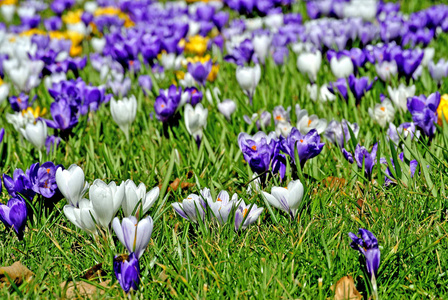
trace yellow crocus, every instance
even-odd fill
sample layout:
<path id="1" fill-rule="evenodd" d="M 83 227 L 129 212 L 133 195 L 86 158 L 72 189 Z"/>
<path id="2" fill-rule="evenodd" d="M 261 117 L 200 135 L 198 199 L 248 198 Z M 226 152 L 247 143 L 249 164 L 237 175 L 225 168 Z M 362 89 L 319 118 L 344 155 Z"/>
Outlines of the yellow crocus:
<path id="1" fill-rule="evenodd" d="M 206 52 L 209 39 L 209 38 L 196 35 L 197 36 L 190 37 L 185 43 L 185 49 L 184 47 L 185 52 L 195 54 L 201 56 Z"/>
<path id="2" fill-rule="evenodd" d="M 31 113 L 34 117 L 36 119 L 45 115 L 47 111 L 47 109 L 45 108 L 41 109 L 40 107 L 37 107 L 34 109 L 31 107 L 26 108 L 28 109 L 22 110 L 22 115 L 24 115 L 28 113 Z"/>
<path id="3" fill-rule="evenodd" d="M 214 82 L 216 80 L 219 70 L 220 66 L 218 64 L 214 64 L 213 66 L 212 64 L 212 68 L 207 78 L 208 81 L 210 82 Z"/>
<path id="4" fill-rule="evenodd" d="M 69 11 L 66 15 L 62 16 L 62 21 L 66 24 L 76 24 L 82 21 L 81 18 L 83 12 L 81 11 L 83 10 L 79 10 L 75 11 Z"/>
<path id="5" fill-rule="evenodd" d="M 439 125 L 443 125 L 443 121 L 442 117 L 445 116 L 445 119 L 448 123 L 448 94 L 445 94 L 441 96 L 441 99 L 439 105 L 437 109 L 438 117 L 438 123 Z"/>

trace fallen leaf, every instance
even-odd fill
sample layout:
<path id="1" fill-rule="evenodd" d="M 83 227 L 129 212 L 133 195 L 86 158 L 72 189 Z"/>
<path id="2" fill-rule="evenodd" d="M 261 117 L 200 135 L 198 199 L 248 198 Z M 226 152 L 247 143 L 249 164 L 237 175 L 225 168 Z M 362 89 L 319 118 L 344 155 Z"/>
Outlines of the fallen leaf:
<path id="1" fill-rule="evenodd" d="M 87 296 L 100 295 L 105 293 L 105 290 L 103 288 L 107 289 L 110 282 L 110 279 L 100 283 L 95 284 L 84 281 L 77 281 L 76 283 L 72 281 L 68 283 L 66 281 L 61 283 L 60 287 L 65 290 L 65 298 L 70 299 L 78 298 Z M 104 288 L 96 287 L 98 285 Z"/>
<path id="2" fill-rule="evenodd" d="M 0 282 L 5 283 L 9 283 L 9 281 L 8 277 L 12 280 L 13 280 L 16 285 L 20 285 L 21 284 L 25 281 L 30 281 L 34 274 L 25 266 L 20 262 L 16 262 L 11 265 L 12 266 L 2 267 L 0 269 Z"/>
<path id="3" fill-rule="evenodd" d="M 178 187 L 180 186 L 182 190 L 185 190 L 194 186 L 195 186 L 195 183 L 183 182 L 178 178 L 175 179 L 175 180 L 170 183 L 167 189 L 167 191 L 172 191 L 170 190 L 177 191 Z M 159 184 L 159 189 L 162 189 L 162 184 Z"/>
<path id="4" fill-rule="evenodd" d="M 106 276 L 107 275 L 105 271 L 102 268 L 102 263 L 100 263 L 87 270 L 84 276 L 82 276 L 83 279 L 90 280 L 94 278 Z"/>
<path id="5" fill-rule="evenodd" d="M 324 182 L 325 186 L 331 188 L 341 188 L 346 185 L 346 180 L 343 178 L 341 178 L 330 176 L 326 178 L 325 177 Z"/>
<path id="6" fill-rule="evenodd" d="M 361 294 L 357 291 L 353 278 L 350 276 L 344 276 L 335 284 L 337 285 L 333 285 L 329 288 L 335 293 L 334 298 L 336 300 L 358 300 L 362 299 L 362 298 Z"/>

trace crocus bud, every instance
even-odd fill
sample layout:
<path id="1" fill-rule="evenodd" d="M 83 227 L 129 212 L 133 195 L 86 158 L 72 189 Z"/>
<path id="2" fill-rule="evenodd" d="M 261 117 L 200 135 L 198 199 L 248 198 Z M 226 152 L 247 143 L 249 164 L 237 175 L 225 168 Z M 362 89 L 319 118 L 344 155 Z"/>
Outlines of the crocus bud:
<path id="1" fill-rule="evenodd" d="M 8 228 L 12 228 L 17 234 L 20 241 L 23 237 L 23 231 L 26 224 L 27 214 L 26 202 L 22 197 L 18 195 L 17 197 L 13 198 L 8 201 L 7 205 L 0 204 L 0 219 L 4 224 Z"/>
<path id="2" fill-rule="evenodd" d="M 127 180 L 125 183 L 125 195 L 122 204 L 123 212 L 126 217 L 131 216 L 138 204 L 141 207 L 135 212 L 138 214 L 143 215 L 150 209 L 157 199 L 161 190 L 157 186 L 147 193 L 146 192 L 146 186 L 141 182 L 138 187 L 135 184 L 132 180 Z"/>
<path id="3" fill-rule="evenodd" d="M 117 185 L 112 180 L 108 185 L 100 179 L 96 179 L 93 183 L 89 190 L 90 201 L 92 202 L 92 207 L 95 213 L 96 217 L 97 224 L 104 228 L 108 228 L 112 220 L 119 209 L 123 201 L 124 195 L 124 183 L 117 187 Z"/>
<path id="4" fill-rule="evenodd" d="M 0 105 L 8 97 L 9 93 L 9 84 L 5 83 L 4 83 L 0 85 Z"/>
<path id="5" fill-rule="evenodd" d="M 44 147 L 47 136 L 47 126 L 45 122 L 41 120 L 38 120 L 35 124 L 31 123 L 27 123 L 25 127 L 26 128 L 20 128 L 20 131 L 26 140 L 27 140 L 32 144 L 38 149 L 42 149 Z"/>
<path id="6" fill-rule="evenodd" d="M 258 64 L 253 67 L 246 67 L 238 66 L 236 70 L 236 78 L 240 86 L 243 90 L 245 94 L 249 97 L 250 103 L 252 106 L 252 100 L 255 93 L 255 90 L 260 80 L 261 76 L 261 69 Z"/>
<path id="7" fill-rule="evenodd" d="M 264 64 L 267 56 L 268 56 L 271 43 L 272 39 L 273 38 L 268 35 L 265 34 L 261 35 L 255 35 L 252 41 L 255 53 L 256 53 L 258 58 L 260 62 Z"/>
<path id="8" fill-rule="evenodd" d="M 175 211 L 183 218 L 192 222 L 197 223 L 198 218 L 204 219 L 205 213 L 206 203 L 202 198 L 195 194 L 191 194 L 181 203 L 176 202 L 171 204 Z M 198 212 L 199 214 L 201 216 L 198 216 Z"/>
<path id="9" fill-rule="evenodd" d="M 1 13 L 4 18 L 6 22 L 10 23 L 12 20 L 13 19 L 16 7 L 15 5 L 2 5 L 0 8 L 1 9 Z"/>
<path id="10" fill-rule="evenodd" d="M 134 95 L 128 98 L 123 98 L 123 100 L 116 101 L 113 97 L 111 100 L 111 113 L 114 120 L 125 134 L 127 141 L 129 141 L 129 128 L 132 123 L 135 119 L 137 110 L 137 101 Z"/>
<path id="11" fill-rule="evenodd" d="M 149 93 L 152 89 L 152 81 L 150 76 L 148 75 L 141 75 L 140 77 L 139 75 L 138 82 L 139 84 L 142 89 L 144 94 L 146 95 L 150 94 Z"/>
<path id="12" fill-rule="evenodd" d="M 297 67 L 299 71 L 303 74 L 307 74 L 309 78 L 312 82 L 316 81 L 317 77 L 317 73 L 319 72 L 322 60 L 322 55 L 320 51 L 316 51 L 315 53 L 310 52 L 302 53 L 298 56 L 297 61 Z"/>
<path id="13" fill-rule="evenodd" d="M 2 127 L 0 130 L 0 143 L 2 143 L 4 137 L 5 131 L 4 127 L 3 129 Z M 0 183 L 0 192 L 1 190 L 1 181 Z"/>
<path id="14" fill-rule="evenodd" d="M 151 238 L 153 227 L 153 219 L 149 216 L 143 219 L 138 222 L 136 217 L 132 216 L 128 218 L 124 218 L 121 224 L 118 218 L 114 218 L 112 223 L 112 227 L 121 243 L 125 246 L 130 253 L 134 252 L 137 259 L 141 257 L 147 246 Z"/>
<path id="15" fill-rule="evenodd" d="M 290 182 L 286 188 L 282 187 L 272 187 L 270 194 L 266 192 L 262 192 L 267 201 L 273 206 L 286 212 L 294 219 L 297 214 L 298 208 L 300 204 L 303 197 L 304 189 L 302 184 L 299 180 L 295 180 Z"/>
<path id="16" fill-rule="evenodd" d="M 130 289 L 137 290 L 140 282 L 140 272 L 139 263 L 138 259 L 134 253 L 132 253 L 125 259 L 123 259 L 123 256 L 115 256 L 113 266 L 115 275 L 123 290 L 128 293 Z"/>
<path id="17" fill-rule="evenodd" d="M 65 205 L 63 209 L 65 215 L 74 225 L 83 230 L 90 233 L 95 234 L 97 230 L 96 225 L 93 219 L 94 217 L 96 220 L 96 215 L 94 209 L 93 211 L 92 202 L 87 199 L 83 199 L 78 202 L 79 208 L 71 205 Z"/>
<path id="18" fill-rule="evenodd" d="M 68 169 L 64 170 L 60 167 L 56 170 L 56 182 L 59 189 L 62 194 L 67 200 L 70 205 L 77 207 L 90 185 L 85 181 L 85 176 L 83 171 L 78 165 L 72 164 Z"/>
<path id="19" fill-rule="evenodd" d="M 338 78 L 345 78 L 354 73 L 354 68 L 353 63 L 350 57 L 344 55 L 339 58 L 339 59 L 335 56 L 331 59 L 330 64 L 331 69 L 334 75 Z"/>
<path id="20" fill-rule="evenodd" d="M 236 108 L 236 104 L 233 100 L 229 99 L 227 99 L 222 102 L 218 103 L 218 109 L 226 118 L 226 119 L 230 121 L 231 119 L 231 115 L 235 112 Z"/>
<path id="21" fill-rule="evenodd" d="M 104 38 L 97 38 L 93 37 L 91 40 L 91 44 L 93 49 L 95 53 L 102 53 L 105 47 L 106 43 L 106 39 Z"/>
<path id="22" fill-rule="evenodd" d="M 259 207 L 255 204 L 251 205 L 253 204 L 246 205 L 243 199 L 239 204 L 237 209 L 235 213 L 235 230 L 237 231 L 241 229 L 242 230 L 246 229 L 249 225 L 257 221 L 258 218 L 262 212 L 264 208 L 260 207 Z"/>
<path id="23" fill-rule="evenodd" d="M 206 127 L 208 114 L 208 110 L 200 103 L 193 108 L 190 103 L 185 105 L 185 122 L 187 130 L 195 139 L 198 143 L 201 139 L 203 134 L 203 129 Z"/>

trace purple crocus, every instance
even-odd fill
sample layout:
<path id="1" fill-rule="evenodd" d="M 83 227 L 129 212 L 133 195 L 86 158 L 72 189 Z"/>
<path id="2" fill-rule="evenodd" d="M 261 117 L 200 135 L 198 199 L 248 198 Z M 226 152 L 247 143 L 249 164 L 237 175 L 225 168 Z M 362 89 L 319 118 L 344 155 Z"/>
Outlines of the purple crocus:
<path id="1" fill-rule="evenodd" d="M 427 97 L 423 95 L 413 97 L 408 99 L 407 105 L 408 109 L 412 115 L 413 122 L 431 139 L 434 137 L 436 130 L 435 122 L 436 124 L 438 119 L 437 110 L 439 105 L 441 97 L 439 92 L 437 92 L 432 94 Z"/>
<path id="2" fill-rule="evenodd" d="M 3 129 L 2 127 L 0 130 L 0 145 L 2 142 L 4 137 L 5 131 L 4 127 Z M 1 181 L 0 183 L 1 185 Z"/>
<path id="3" fill-rule="evenodd" d="M 48 136 L 46 140 L 45 145 L 47 151 L 47 155 L 51 152 L 58 147 L 61 141 L 61 138 L 53 135 L 49 136 Z"/>
<path id="4" fill-rule="evenodd" d="M 43 20 L 44 25 L 47 31 L 55 31 L 59 30 L 62 26 L 62 22 L 61 18 L 57 16 L 53 16 Z"/>
<path id="5" fill-rule="evenodd" d="M 371 280 L 374 276 L 376 278 L 380 263 L 380 252 L 377 239 L 371 232 L 365 229 L 359 228 L 358 234 L 362 237 L 358 237 L 358 236 L 350 232 L 349 236 L 352 240 L 351 247 L 359 252 L 364 255 L 366 262 L 367 272 Z"/>
<path id="6" fill-rule="evenodd" d="M 26 110 L 31 104 L 29 101 L 29 96 L 23 93 L 20 93 L 19 96 L 11 96 L 9 99 L 10 104 L 12 109 L 17 112 L 19 112 L 23 110 Z"/>
<path id="7" fill-rule="evenodd" d="M 410 79 L 421 63 L 423 59 L 424 53 L 423 51 L 413 50 L 404 50 L 398 52 L 394 57 L 395 62 L 396 62 L 399 75 L 405 77 L 409 81 Z"/>
<path id="8" fill-rule="evenodd" d="M 359 104 L 361 100 L 365 93 L 371 89 L 373 85 L 377 78 L 376 78 L 369 83 L 369 78 L 367 77 L 356 78 L 352 73 L 348 78 L 349 87 L 353 94 L 356 100 L 356 103 Z"/>
<path id="9" fill-rule="evenodd" d="M 338 93 L 346 100 L 348 100 L 348 91 L 347 82 L 345 78 L 339 78 L 334 82 L 330 82 L 328 85 L 328 90 L 335 95 L 339 94 Z"/>
<path id="10" fill-rule="evenodd" d="M 251 168 L 254 173 L 260 174 L 265 172 L 269 170 L 270 165 L 275 146 L 275 133 L 271 132 L 268 136 L 263 132 L 259 131 L 253 137 L 246 133 L 240 133 L 238 137 L 238 143 L 240 148 L 243 153 L 244 158 Z"/>
<path id="11" fill-rule="evenodd" d="M 199 217 L 203 220 L 205 216 L 206 204 L 203 198 L 195 194 L 190 194 L 187 198 L 182 201 L 182 203 L 177 202 L 171 204 L 176 213 L 183 218 L 192 222 L 196 223 Z"/>
<path id="12" fill-rule="evenodd" d="M 440 59 L 436 64 L 432 61 L 431 60 L 428 64 L 428 69 L 430 73 L 432 78 L 438 83 L 439 87 L 441 83 L 442 79 L 448 76 L 448 62 L 444 59 Z"/>
<path id="13" fill-rule="evenodd" d="M 59 101 L 53 102 L 50 107 L 51 114 L 54 120 L 55 121 L 49 120 L 44 120 L 50 128 L 58 129 L 63 131 L 68 130 L 74 127 L 78 122 L 78 115 L 76 109 L 68 103 L 68 101 L 64 99 L 59 99 Z"/>
<path id="14" fill-rule="evenodd" d="M 174 115 L 176 111 L 179 106 L 181 100 L 182 90 L 180 87 L 178 89 L 175 85 L 171 85 L 169 89 L 165 91 L 163 90 L 160 91 L 160 95 L 156 98 L 154 106 L 157 118 L 158 119 L 163 122 L 167 121 Z"/>
<path id="15" fill-rule="evenodd" d="M 353 155 L 344 148 L 342 150 L 345 158 L 351 163 L 356 162 L 359 168 L 362 168 L 364 163 L 365 173 L 366 177 L 370 180 L 372 175 L 373 167 L 376 163 L 376 157 L 377 153 L 378 143 L 373 146 L 371 153 L 363 146 L 357 145 L 355 150 L 355 154 Z"/>
<path id="16" fill-rule="evenodd" d="M 3 182 L 6 189 L 9 194 L 13 197 L 17 197 L 19 193 L 30 199 L 34 198 L 35 193 L 32 189 L 32 185 L 28 175 L 24 173 L 22 169 L 16 169 L 13 174 L 13 178 L 3 173 Z"/>
<path id="17" fill-rule="evenodd" d="M 385 180 L 384 185 L 387 186 L 394 182 L 393 181 L 391 178 L 395 178 L 392 175 L 392 173 L 389 167 L 388 167 L 385 172 L 387 176 L 385 176 Z M 409 163 L 410 172 L 410 176 L 412 179 L 418 166 L 418 164 L 417 160 L 411 160 Z M 403 152 L 399 154 L 398 158 L 403 162 L 404 162 L 404 154 Z M 392 158 L 390 159 L 392 167 L 393 167 L 395 171 L 396 169 Z M 387 164 L 387 161 L 383 158 L 380 159 L 381 163 L 386 164 Z"/>
<path id="18" fill-rule="evenodd" d="M 142 90 L 145 95 L 148 95 L 152 89 L 152 81 L 150 76 L 148 75 L 141 75 L 140 77 L 139 75 L 138 82 Z"/>
<path id="19" fill-rule="evenodd" d="M 26 223 L 27 215 L 27 209 L 25 200 L 19 195 L 15 196 L 17 197 L 12 198 L 8 201 L 7 205 L 0 204 L 0 221 L 2 221 L 7 228 L 11 228 L 17 233 L 19 240 L 23 240 L 23 231 L 25 227 Z"/>
<path id="20" fill-rule="evenodd" d="M 133 290 L 137 290 L 140 282 L 140 270 L 139 263 L 138 259 L 134 253 L 131 253 L 126 259 L 122 256 L 115 256 L 113 264 L 114 273 L 123 290 L 128 293 L 132 287 Z"/>
<path id="21" fill-rule="evenodd" d="M 341 122 L 335 121 L 337 120 L 332 120 L 328 125 L 323 135 L 334 144 L 342 148 L 344 147 L 345 143 L 349 141 L 351 137 L 350 132 L 348 126 L 357 138 L 359 131 L 359 127 L 357 123 L 351 123 L 343 119 Z"/>
<path id="22" fill-rule="evenodd" d="M 190 63 L 188 65 L 188 73 L 190 73 L 197 82 L 204 86 L 205 86 L 206 81 L 208 76 L 211 71 L 212 67 L 212 63 L 211 59 L 203 64 L 202 62 Z"/>
<path id="23" fill-rule="evenodd" d="M 53 162 L 46 162 L 41 165 L 38 163 L 31 165 L 30 169 L 27 170 L 27 174 L 30 180 L 32 190 L 37 193 L 48 199 L 53 197 L 57 192 L 58 194 L 58 189 L 55 176 L 56 172 L 57 166 L 55 166 Z"/>
<path id="24" fill-rule="evenodd" d="M 313 129 L 305 135 L 301 134 L 299 130 L 294 127 L 291 131 L 287 138 L 281 141 L 281 150 L 289 155 L 295 164 L 295 148 L 297 148 L 299 158 L 301 167 L 303 168 L 307 160 L 315 157 L 322 152 L 324 144 L 320 142 L 320 136 L 317 131 L 318 130 Z"/>

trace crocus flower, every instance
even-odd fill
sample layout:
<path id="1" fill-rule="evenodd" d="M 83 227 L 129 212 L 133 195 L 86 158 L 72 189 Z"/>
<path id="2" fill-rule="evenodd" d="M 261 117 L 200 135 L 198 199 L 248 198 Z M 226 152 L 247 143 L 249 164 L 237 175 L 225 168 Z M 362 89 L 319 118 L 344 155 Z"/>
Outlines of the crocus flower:
<path id="1" fill-rule="evenodd" d="M 370 108 L 368 110 L 369 116 L 377 123 L 382 127 L 385 128 L 389 123 L 393 121 L 395 113 L 395 110 L 390 100 L 389 99 L 385 99 L 380 103 L 375 105 L 374 109 Z"/>
<path id="2" fill-rule="evenodd" d="M 413 97 L 408 99 L 407 105 L 408 109 L 412 115 L 413 121 L 430 139 L 435 135 L 436 129 L 435 123 L 437 123 L 438 118 L 437 113 L 437 109 L 439 105 L 441 97 L 439 92 L 437 92 L 432 94 L 427 97 L 423 95 Z"/>
<path id="3" fill-rule="evenodd" d="M 77 227 L 89 233 L 95 234 L 97 230 L 95 222 L 93 218 L 97 219 L 94 209 L 93 211 L 92 202 L 85 198 L 77 202 L 77 207 L 70 204 L 64 206 L 63 210 L 65 215 L 69 221 L 73 223 Z"/>
<path id="4" fill-rule="evenodd" d="M 4 127 L 3 129 L 2 127 L 0 130 L 0 145 L 2 142 L 4 137 L 5 131 Z"/>
<path id="5" fill-rule="evenodd" d="M 256 54 L 261 63 L 264 64 L 267 57 L 269 53 L 269 49 L 272 41 L 272 37 L 268 34 L 258 34 L 253 37 L 252 43 Z"/>
<path id="6" fill-rule="evenodd" d="M 211 71 L 212 67 L 212 60 L 209 60 L 203 64 L 202 62 L 190 63 L 188 65 L 188 73 L 192 75 L 195 80 L 200 84 L 204 86 L 205 86 L 206 81 L 208 76 Z"/>
<path id="7" fill-rule="evenodd" d="M 271 115 L 269 112 L 265 111 L 263 111 L 260 115 L 256 113 L 253 114 L 252 117 L 250 117 L 246 115 L 243 116 L 244 121 L 248 124 L 252 124 L 253 120 L 254 120 L 258 118 L 260 119 L 256 121 L 256 125 L 259 131 L 261 129 L 261 125 L 263 125 L 265 128 L 271 124 Z"/>
<path id="8" fill-rule="evenodd" d="M 106 229 L 108 228 L 112 220 L 119 209 L 123 201 L 124 197 L 125 186 L 123 181 L 118 187 L 113 181 L 108 184 L 97 178 L 93 183 L 89 190 L 89 194 L 90 200 L 92 204 L 92 208 L 95 213 L 96 219 L 97 224 L 102 227 Z"/>
<path id="9" fill-rule="evenodd" d="M 208 109 L 204 108 L 202 104 L 200 103 L 193 108 L 191 104 L 185 104 L 185 122 L 187 130 L 194 138 L 197 142 L 198 146 L 202 138 L 203 133 L 203 129 L 206 127 L 208 114 Z"/>
<path id="10" fill-rule="evenodd" d="M 52 153 L 53 149 L 57 148 L 61 141 L 61 138 L 53 135 L 49 136 L 48 136 L 45 143 L 45 146 L 47 150 L 47 156 L 51 151 Z"/>
<path id="11" fill-rule="evenodd" d="M 19 96 L 11 96 L 9 99 L 10 104 L 12 109 L 15 111 L 19 112 L 23 110 L 26 110 L 31 103 L 29 103 L 29 96 L 23 93 L 20 93 Z"/>
<path id="12" fill-rule="evenodd" d="M 182 201 L 182 203 L 173 203 L 171 204 L 177 214 L 183 218 L 192 222 L 196 223 L 199 217 L 203 220 L 205 215 L 206 203 L 202 198 L 195 194 L 190 194 L 187 198 Z M 198 215 L 199 212 L 199 216 Z"/>
<path id="13" fill-rule="evenodd" d="M 78 207 L 78 205 L 81 200 L 89 187 L 89 184 L 85 180 L 85 176 L 83 170 L 77 165 L 74 164 L 64 171 L 62 167 L 57 168 L 55 176 L 57 185 L 59 189 L 62 194 L 67 200 L 70 205 L 74 207 Z"/>
<path id="14" fill-rule="evenodd" d="M 349 56 L 350 55 L 343 52 L 335 55 L 330 59 L 330 66 L 333 73 L 337 78 L 347 78 L 349 75 L 354 73 L 354 69 L 353 62 Z"/>
<path id="15" fill-rule="evenodd" d="M 241 201 L 238 205 L 237 209 L 235 213 L 235 230 L 237 231 L 241 230 L 245 230 L 248 226 L 257 221 L 257 220 L 264 209 L 265 208 L 259 207 L 255 204 L 248 204 L 247 206 L 243 199 Z"/>
<path id="16" fill-rule="evenodd" d="M 420 136 L 420 131 L 417 130 L 415 124 L 412 122 L 406 122 L 401 124 L 397 127 L 392 123 L 389 124 L 388 135 L 389 137 L 397 146 L 400 141 L 400 137 L 398 137 L 402 135 L 405 140 L 409 135 L 412 140 L 415 137 L 417 140 Z"/>
<path id="17" fill-rule="evenodd" d="M 131 217 L 123 218 L 121 225 L 117 216 L 112 223 L 112 227 L 121 243 L 125 246 L 130 253 L 135 253 L 136 258 L 139 259 L 143 254 L 151 238 L 153 227 L 153 219 L 149 216 L 138 221 L 136 217 L 130 216 Z"/>
<path id="18" fill-rule="evenodd" d="M 389 81 L 389 79 L 397 74 L 397 66 L 395 62 L 396 61 L 387 62 L 389 61 L 384 61 L 380 63 L 375 65 L 375 67 L 378 77 L 383 81 Z"/>
<path id="19" fill-rule="evenodd" d="M 353 74 L 350 74 L 348 78 L 348 82 L 350 89 L 352 92 L 358 104 L 366 92 L 370 90 L 372 88 L 373 84 L 376 80 L 376 78 L 369 83 L 369 78 L 367 77 L 356 78 Z"/>
<path id="20" fill-rule="evenodd" d="M 293 127 L 289 122 L 283 121 L 281 121 L 277 123 L 275 127 L 275 132 L 277 136 L 278 137 L 282 136 L 286 138 L 290 133 Z"/>
<path id="21" fill-rule="evenodd" d="M 253 136 L 251 136 L 246 133 L 240 133 L 238 137 L 238 143 L 240 148 L 243 153 L 244 158 L 251 168 L 253 172 L 260 174 L 266 172 L 269 168 L 275 145 L 275 133 L 271 133 L 267 135 L 263 132 L 259 131 Z"/>
<path id="22" fill-rule="evenodd" d="M 147 95 L 149 94 L 152 89 L 152 81 L 150 76 L 148 75 L 141 75 L 140 77 L 139 75 L 138 82 L 139 84 L 142 89 L 144 94 Z"/>
<path id="23" fill-rule="evenodd" d="M 8 201 L 7 205 L 0 204 L 0 221 L 2 221 L 7 228 L 12 228 L 17 234 L 20 241 L 23 237 L 23 231 L 25 227 L 26 223 L 27 215 L 27 209 L 25 200 L 21 196 L 17 195 L 19 196 L 12 198 Z"/>
<path id="24" fill-rule="evenodd" d="M 110 106 L 112 117 L 114 120 L 125 134 L 127 141 L 129 141 L 129 129 L 132 123 L 135 119 L 137 110 L 137 100 L 133 94 L 131 97 L 116 101 L 113 97 L 111 100 L 111 106 Z"/>
<path id="25" fill-rule="evenodd" d="M 320 69 L 321 64 L 322 60 L 322 55 L 320 51 L 316 51 L 315 53 L 311 52 L 302 53 L 298 56 L 297 61 L 297 67 L 299 71 L 303 74 L 307 74 L 311 82 L 315 82 L 317 78 L 317 74 Z"/>
<path id="26" fill-rule="evenodd" d="M 296 180 L 290 182 L 286 188 L 273 186 L 271 190 L 271 193 L 269 193 L 262 191 L 263 195 L 269 203 L 275 207 L 284 211 L 290 215 L 291 219 L 295 218 L 297 214 L 299 206 L 302 200 L 304 191 L 303 186 L 300 180 Z"/>
<path id="27" fill-rule="evenodd" d="M 378 142 L 372 147 L 372 151 L 370 153 L 364 146 L 356 145 L 355 152 L 354 156 L 350 153 L 344 148 L 343 151 L 344 157 L 351 163 L 356 162 L 359 168 L 362 168 L 364 164 L 366 178 L 367 177 L 370 181 L 372 175 L 373 167 L 376 164 L 377 160 L 376 156 L 377 154 Z"/>
<path id="28" fill-rule="evenodd" d="M 335 121 L 337 120 L 332 120 L 328 125 L 325 131 L 324 136 L 334 144 L 342 148 L 344 147 L 345 143 L 349 141 L 351 137 L 348 127 L 349 125 L 356 138 L 359 132 L 359 127 L 357 123 L 352 124 L 346 120 L 342 120 L 341 122 Z"/>
<path id="29" fill-rule="evenodd" d="M 57 101 L 53 102 L 50 107 L 51 115 L 52 113 L 53 120 L 45 120 L 48 127 L 58 129 L 64 131 L 69 130 L 78 124 L 78 110 L 73 106 L 65 99 L 62 98 Z"/>
<path id="30" fill-rule="evenodd" d="M 309 116 L 307 110 L 305 109 L 301 109 L 298 103 L 297 105 L 296 103 L 295 110 L 297 118 L 297 128 L 300 132 L 305 134 L 312 130 L 312 129 L 316 129 L 319 135 L 323 133 L 324 132 L 326 128 L 328 123 L 326 119 L 319 119 L 317 115 L 313 115 Z"/>
<path id="31" fill-rule="evenodd" d="M 279 123 L 280 122 L 289 122 L 290 120 L 290 115 L 291 107 L 288 107 L 286 111 L 282 105 L 274 107 L 272 114 L 273 115 L 275 124 Z"/>
<path id="32" fill-rule="evenodd" d="M 135 254 L 131 253 L 126 260 L 121 257 L 123 256 L 116 256 L 114 260 L 113 266 L 115 275 L 123 290 L 128 293 L 132 287 L 133 290 L 137 290 L 140 282 L 140 272 L 139 261 Z"/>
<path id="33" fill-rule="evenodd" d="M 171 85 L 167 91 L 160 90 L 160 94 L 156 99 L 154 105 L 156 115 L 159 120 L 163 122 L 167 122 L 175 113 L 178 108 L 181 101 L 182 89 L 179 87 L 178 89 L 175 85 Z"/>
<path id="34" fill-rule="evenodd" d="M 389 96 L 392 101 L 397 107 L 398 108 L 403 111 L 407 110 L 407 99 L 414 96 L 416 88 L 415 85 L 410 85 L 412 86 L 407 87 L 403 84 L 400 84 L 398 88 L 395 89 L 390 86 L 387 87 L 388 92 Z"/>
<path id="35" fill-rule="evenodd" d="M 443 59 L 440 59 L 435 65 L 433 61 L 428 62 L 428 69 L 432 77 L 438 84 L 440 87 L 441 80 L 446 77 L 448 76 L 448 62 Z"/>
<path id="36" fill-rule="evenodd" d="M 418 164 L 417 160 L 411 160 L 409 163 L 409 168 L 410 176 L 412 179 L 414 175 L 416 170 L 417 170 Z M 386 173 L 384 185 L 387 186 L 393 183 L 393 178 L 392 173 L 389 167 L 388 167 L 385 172 Z M 404 162 L 404 154 L 403 152 L 399 154 L 398 158 L 403 162 Z M 392 167 L 396 170 L 396 166 L 395 166 L 392 158 L 390 159 Z M 381 160 L 382 163 L 387 164 L 387 162 L 383 157 Z"/>
<path id="37" fill-rule="evenodd" d="M 3 174 L 3 179 L 4 185 L 8 193 L 13 197 L 17 197 L 19 193 L 23 195 L 30 200 L 34 197 L 35 193 L 32 188 L 32 184 L 30 180 L 29 175 L 24 173 L 22 169 L 15 169 L 13 174 L 13 178 L 12 178 L 6 174 Z"/>
<path id="38" fill-rule="evenodd" d="M 218 104 L 218 108 L 219 112 L 225 116 L 228 121 L 232 120 L 231 119 L 231 115 L 235 112 L 236 108 L 236 104 L 233 100 L 229 99 L 227 99 L 219 103 Z"/>
<path id="39" fill-rule="evenodd" d="M 5 101 L 8 96 L 10 89 L 9 84 L 5 83 L 0 83 L 0 104 L 1 104 Z M 1 65 L 0 68 L 1 69 Z M 1 74 L 1 71 L 0 72 Z"/>
<path id="40" fill-rule="evenodd" d="M 351 247 L 356 250 L 363 254 L 366 260 L 366 265 L 368 274 L 371 279 L 377 276 L 378 269 L 380 264 L 380 252 L 377 239 L 371 232 L 365 229 L 359 228 L 358 234 L 362 237 L 359 237 L 354 234 L 350 232 L 349 236 L 352 240 Z"/>
<path id="41" fill-rule="evenodd" d="M 236 77 L 238 82 L 240 86 L 243 90 L 245 94 L 249 97 L 250 103 L 252 106 L 252 102 L 255 92 L 255 90 L 260 80 L 261 76 L 261 69 L 258 64 L 253 67 L 244 67 L 238 66 L 236 70 Z"/>
<path id="42" fill-rule="evenodd" d="M 330 82 L 328 86 L 328 90 L 335 95 L 339 94 L 344 98 L 342 99 L 348 100 L 348 91 L 347 80 L 344 78 L 340 78 L 334 82 Z"/>
<path id="43" fill-rule="evenodd" d="M 26 140 L 27 140 L 32 144 L 38 149 L 42 149 L 45 145 L 46 140 L 47 136 L 47 126 L 45 122 L 41 120 L 37 120 L 35 124 L 31 123 L 26 123 L 25 128 L 21 128 L 20 131 Z"/>
<path id="44" fill-rule="evenodd" d="M 441 99 L 437 109 L 438 119 L 438 123 L 441 127 L 443 124 L 443 119 L 445 119 L 448 123 L 448 94 L 445 94 L 441 96 Z"/>
<path id="45" fill-rule="evenodd" d="M 46 162 L 41 165 L 38 163 L 33 164 L 27 172 L 31 183 L 33 191 L 43 196 L 48 199 L 53 197 L 58 191 L 55 175 L 56 173 L 56 167 L 53 162 Z"/>
<path id="46" fill-rule="evenodd" d="M 157 199 L 159 195 L 160 191 L 159 187 L 155 187 L 146 193 L 146 186 L 142 183 L 137 187 L 133 181 L 128 179 L 125 183 L 124 192 L 124 198 L 122 204 L 123 212 L 126 217 L 130 217 L 133 213 L 137 206 L 140 207 L 136 210 L 136 214 L 142 216 L 151 208 Z"/>
<path id="47" fill-rule="evenodd" d="M 238 199 L 237 194 L 233 194 L 231 199 L 227 191 L 221 191 L 217 196 L 216 201 L 213 201 L 209 188 L 204 188 L 201 192 L 202 197 L 206 200 L 207 206 L 210 210 L 212 215 L 211 216 L 214 221 L 223 226 L 227 221 L 231 211 Z"/>
<path id="48" fill-rule="evenodd" d="M 320 143 L 320 137 L 317 130 L 313 129 L 304 136 L 298 129 L 294 127 L 291 131 L 289 135 L 286 139 L 282 140 L 281 147 L 282 151 L 283 151 L 289 155 L 295 164 L 297 163 L 295 160 L 295 147 L 297 150 L 300 162 L 300 166 L 303 168 L 307 160 L 311 159 L 320 154 L 323 149 L 324 143 Z"/>

